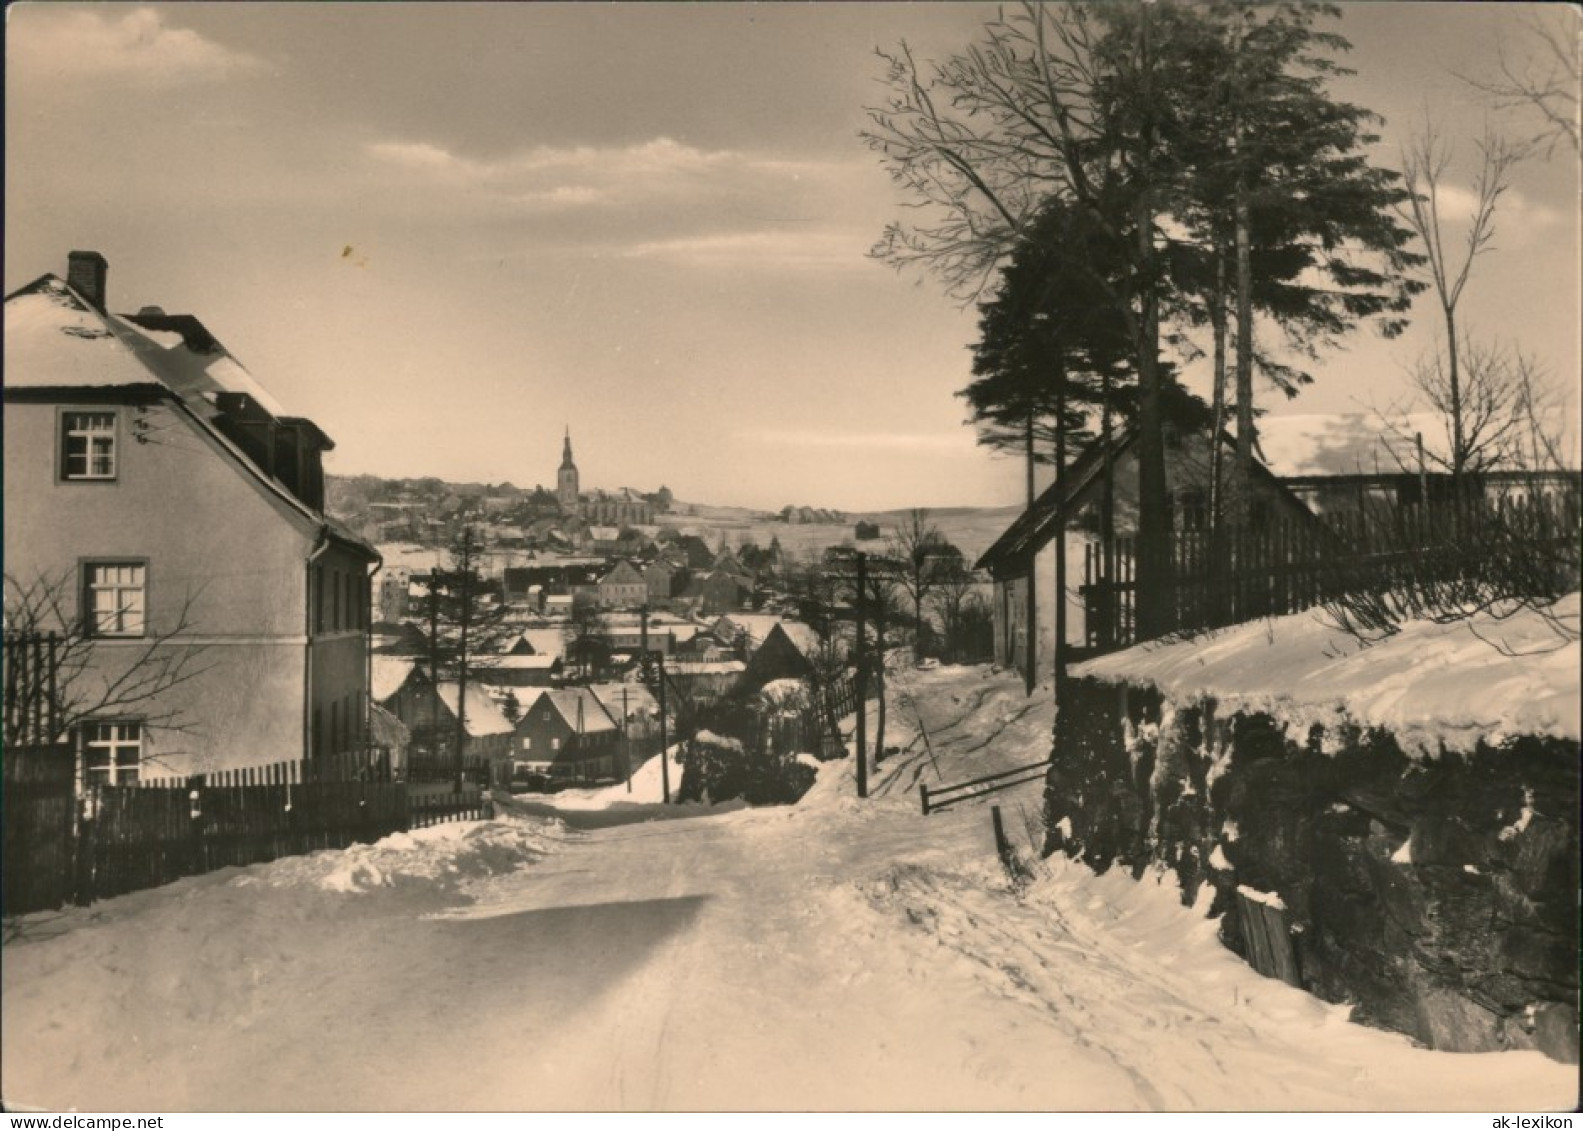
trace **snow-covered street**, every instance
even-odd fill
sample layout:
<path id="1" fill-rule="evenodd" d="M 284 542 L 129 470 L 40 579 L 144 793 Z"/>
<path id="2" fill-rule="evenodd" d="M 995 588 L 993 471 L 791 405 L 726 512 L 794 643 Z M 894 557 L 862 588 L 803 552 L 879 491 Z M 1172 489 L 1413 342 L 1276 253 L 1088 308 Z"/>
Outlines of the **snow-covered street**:
<path id="1" fill-rule="evenodd" d="M 904 753 L 883 766 L 870 801 L 855 799 L 849 762 L 829 763 L 798 807 L 662 813 L 650 798 L 658 766 L 644 767 L 632 790 L 562 798 L 563 820 L 527 810 L 392 838 L 378 844 L 226 871 L 76 910 L 25 917 L 4 948 L 3 1089 L 8 1106 L 121 1110 L 1258 1109 L 1478 1110 L 1564 1108 L 1575 1101 L 1576 1071 L 1533 1052 L 1463 1055 L 1418 1050 L 1402 1037 L 1349 1024 L 1345 1011 L 1259 975 L 1214 941 L 1215 924 L 1177 903 L 1171 888 L 1052 859 L 1024 892 L 1011 890 L 994 856 L 986 802 L 921 817 L 915 785 L 951 782 L 1042 758 L 1051 716 L 1046 694 L 1027 700 L 1014 677 L 976 667 L 907 673 L 890 725 Z M 1037 783 L 996 797 L 1027 857 Z"/>

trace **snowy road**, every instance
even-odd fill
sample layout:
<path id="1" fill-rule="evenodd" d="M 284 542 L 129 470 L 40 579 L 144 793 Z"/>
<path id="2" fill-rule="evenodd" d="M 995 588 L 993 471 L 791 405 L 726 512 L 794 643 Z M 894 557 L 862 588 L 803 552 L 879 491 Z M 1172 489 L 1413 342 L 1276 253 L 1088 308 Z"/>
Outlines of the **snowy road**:
<path id="1" fill-rule="evenodd" d="M 35 917 L 5 950 L 3 1087 L 7 1101 L 47 1107 L 189 1110 L 984 1109 L 1533 1109 L 1571 1105 L 1575 1072 L 1533 1053 L 1462 1056 L 1416 1050 L 1403 1038 L 1347 1024 L 1344 1011 L 1257 975 L 1213 941 L 1214 925 L 1181 908 L 1167 889 L 1058 862 L 1025 894 L 1009 892 L 993 861 L 986 811 L 973 805 L 925 819 L 916 811 L 916 780 L 953 780 L 1039 757 L 1050 714 L 1001 677 L 950 671 L 913 676 L 914 699 L 930 727 L 926 745 L 899 710 L 901 756 L 884 770 L 868 803 L 853 799 L 848 767 L 832 763 L 801 806 L 646 821 L 646 810 L 568 812 L 581 828 L 518 817 L 201 878 L 56 917 Z M 998 799 L 1012 817 L 1037 805 L 1035 785 Z"/>

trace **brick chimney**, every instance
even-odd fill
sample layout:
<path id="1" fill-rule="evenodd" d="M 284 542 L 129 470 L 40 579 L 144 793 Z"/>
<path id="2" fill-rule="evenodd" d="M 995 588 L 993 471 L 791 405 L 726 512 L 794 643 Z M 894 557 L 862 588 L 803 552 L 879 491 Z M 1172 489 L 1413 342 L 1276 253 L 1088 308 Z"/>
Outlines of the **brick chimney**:
<path id="1" fill-rule="evenodd" d="M 106 289 L 107 263 L 103 256 L 94 251 L 70 251 L 68 258 L 68 271 L 67 284 L 80 296 L 101 313 L 105 312 L 107 299 Z"/>

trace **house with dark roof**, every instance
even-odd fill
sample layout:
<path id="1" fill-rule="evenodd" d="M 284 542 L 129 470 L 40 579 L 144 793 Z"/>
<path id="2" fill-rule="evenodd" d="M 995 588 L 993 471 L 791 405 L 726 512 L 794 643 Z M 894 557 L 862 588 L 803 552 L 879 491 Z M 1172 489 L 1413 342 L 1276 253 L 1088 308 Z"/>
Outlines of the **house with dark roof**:
<path id="1" fill-rule="evenodd" d="M 701 537 L 695 534 L 682 534 L 673 540 L 672 549 L 684 556 L 686 569 L 695 572 L 707 571 L 713 567 L 715 554 Z"/>
<path id="2" fill-rule="evenodd" d="M 517 688 L 514 693 L 520 712 L 514 731 L 511 758 L 517 775 L 541 776 L 555 782 L 613 780 L 625 771 L 620 728 L 593 691 L 584 686 L 530 691 Z"/>
<path id="3" fill-rule="evenodd" d="M 738 686 L 741 690 L 756 691 L 775 681 L 788 679 L 803 680 L 815 675 L 823 641 L 817 631 L 807 624 L 795 621 L 779 621 L 773 624 L 762 640 L 753 648 Z"/>
<path id="4" fill-rule="evenodd" d="M 680 602 L 704 615 L 715 615 L 743 608 L 751 601 L 753 591 L 750 585 L 744 584 L 741 578 L 724 571 L 712 570 L 706 574 L 694 576 L 684 591 Z"/>
<path id="5" fill-rule="evenodd" d="M 598 582 L 598 604 L 605 608 L 637 608 L 646 602 L 648 591 L 644 577 L 630 562 L 623 560 L 617 562 Z"/>
<path id="6" fill-rule="evenodd" d="M 156 681 L 148 695 L 110 707 L 83 722 L 79 739 L 87 781 L 111 784 L 358 751 L 368 746 L 368 639 L 372 576 L 381 560 L 372 546 L 325 515 L 322 456 L 334 443 L 313 421 L 290 415 L 197 318 L 148 308 L 126 316 L 109 312 L 107 262 L 95 252 L 71 252 L 66 280 L 47 273 L 4 300 L 4 538 L 8 578 L 57 593 L 50 628 L 89 640 L 88 667 L 72 677 L 83 702 L 103 702 L 102 689 L 166 662 L 183 671 L 179 681 Z"/>
<path id="7" fill-rule="evenodd" d="M 1102 550 L 1107 477 L 1114 535 L 1127 539 L 1136 533 L 1138 504 L 1137 428 L 1129 425 L 1118 432 L 1108 445 L 1095 441 L 1003 532 L 974 566 L 988 572 L 993 582 L 994 653 L 996 661 L 1021 671 L 1030 690 L 1051 671 L 1055 652 L 1055 571 L 1056 533 L 1066 528 L 1066 645 L 1078 656 L 1089 646 L 1096 626 L 1083 590 L 1086 562 Z M 1201 402 L 1186 398 L 1166 427 L 1166 478 L 1171 527 L 1178 532 L 1202 531 L 1207 525 L 1212 450 L 1206 410 Z M 1256 461 L 1248 506 L 1249 522 L 1257 527 L 1283 518 L 1314 523 L 1312 513 L 1267 467 Z M 1228 469 L 1235 452 L 1234 438 L 1222 431 L 1220 439 Z"/>
<path id="8" fill-rule="evenodd" d="M 688 577 L 687 569 L 663 556 L 657 558 L 644 567 L 643 574 L 649 603 L 657 605 L 668 603 L 686 584 Z"/>
<path id="9" fill-rule="evenodd" d="M 373 703 L 397 719 L 407 731 L 408 751 L 405 765 L 410 775 L 420 778 L 430 778 L 455 772 L 456 730 L 460 699 L 458 681 L 441 679 L 437 684 L 430 680 L 427 665 L 414 658 L 377 654 L 370 660 L 370 696 Z M 463 723 L 466 733 L 465 758 L 503 765 L 511 751 L 512 726 L 476 672 L 467 688 Z"/>

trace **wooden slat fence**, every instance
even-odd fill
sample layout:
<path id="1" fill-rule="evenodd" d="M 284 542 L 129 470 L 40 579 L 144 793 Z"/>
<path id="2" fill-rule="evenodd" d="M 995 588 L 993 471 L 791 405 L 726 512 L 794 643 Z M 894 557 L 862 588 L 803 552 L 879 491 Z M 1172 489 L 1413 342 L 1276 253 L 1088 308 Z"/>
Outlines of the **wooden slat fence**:
<path id="1" fill-rule="evenodd" d="M 7 744 L 3 756 L 3 874 L 0 879 L 0 909 L 7 916 L 60 906 L 69 901 L 73 893 L 76 801 L 74 789 L 75 753 L 71 744 L 32 746 Z"/>
<path id="2" fill-rule="evenodd" d="M 414 792 L 408 796 L 409 828 L 422 828 L 453 821 L 482 819 L 489 815 L 484 792 L 477 788 L 465 788 L 459 792 L 439 793 Z"/>
<path id="3" fill-rule="evenodd" d="M 481 788 L 432 788 L 389 779 L 388 759 L 313 760 L 231 769 L 188 778 L 142 781 L 134 785 L 92 787 L 77 793 L 75 751 L 70 745 L 44 748 L 8 747 L 5 752 L 5 805 L 4 912 L 13 915 L 102 899 L 227 867 L 267 862 L 285 856 L 370 842 L 399 831 L 491 815 L 487 796 Z"/>
<path id="4" fill-rule="evenodd" d="M 389 782 L 304 782 L 269 785 L 256 784 L 176 788 L 95 787 L 85 801 L 85 849 L 92 872 L 86 879 L 89 899 L 106 898 L 227 867 L 266 862 L 287 856 L 375 840 L 408 827 L 409 815 L 405 784 Z"/>
<path id="5" fill-rule="evenodd" d="M 1196 631 L 1306 610 L 1357 594 L 1412 590 L 1475 595 L 1484 587 L 1511 583 L 1493 571 L 1528 571 L 1536 589 L 1557 585 L 1557 574 L 1577 574 L 1580 513 L 1578 491 L 1557 494 L 1386 507 L 1324 516 L 1318 521 L 1279 521 L 1257 528 L 1226 530 L 1214 541 L 1207 532 L 1174 531 L 1169 542 L 1171 623 L 1176 631 Z M 1136 643 L 1136 540 L 1123 535 L 1110 546 L 1085 546 L 1083 594 L 1087 648 L 1101 653 Z"/>
<path id="6" fill-rule="evenodd" d="M 256 766 L 240 767 L 189 775 L 140 776 L 137 786 L 141 788 L 175 788 L 268 785 L 273 786 L 302 784 L 311 782 L 388 781 L 393 778 L 388 751 L 377 750 L 370 752 L 353 752 L 304 760 L 284 761 Z"/>
<path id="7" fill-rule="evenodd" d="M 7 630 L 3 638 L 3 729 L 5 744 L 44 744 L 58 741 L 61 737 L 60 698 L 58 683 L 59 667 L 66 644 L 56 633 Z"/>

